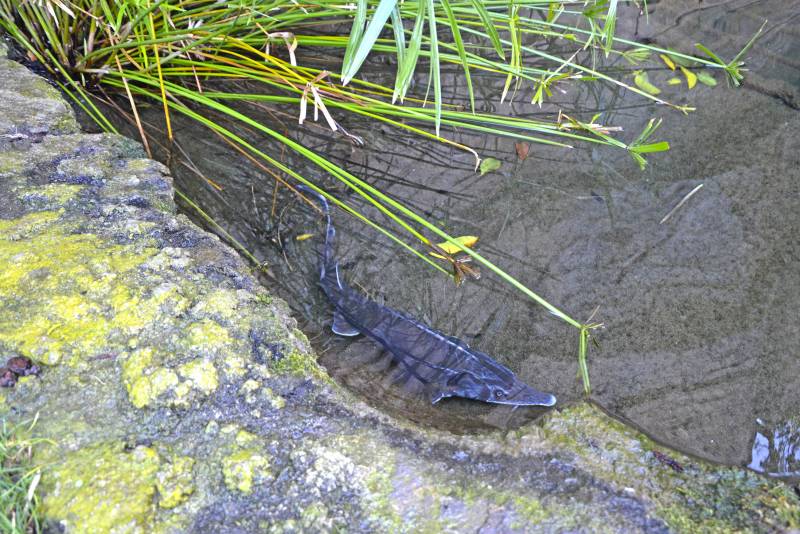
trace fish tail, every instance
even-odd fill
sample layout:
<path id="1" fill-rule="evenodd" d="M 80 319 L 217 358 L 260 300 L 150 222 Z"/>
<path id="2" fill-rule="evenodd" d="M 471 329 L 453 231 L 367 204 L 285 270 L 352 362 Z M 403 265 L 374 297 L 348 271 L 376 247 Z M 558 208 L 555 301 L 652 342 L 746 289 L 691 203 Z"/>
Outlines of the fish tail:
<path id="1" fill-rule="evenodd" d="M 328 202 L 324 195 L 317 191 L 305 185 L 297 185 L 296 188 L 301 191 L 314 197 L 320 206 L 326 218 L 326 232 L 323 253 L 323 259 L 320 277 L 324 278 L 326 274 L 326 270 L 329 266 L 335 268 L 332 264 L 332 256 L 333 242 L 335 235 L 335 230 L 332 224 L 330 213 L 330 207 Z"/>

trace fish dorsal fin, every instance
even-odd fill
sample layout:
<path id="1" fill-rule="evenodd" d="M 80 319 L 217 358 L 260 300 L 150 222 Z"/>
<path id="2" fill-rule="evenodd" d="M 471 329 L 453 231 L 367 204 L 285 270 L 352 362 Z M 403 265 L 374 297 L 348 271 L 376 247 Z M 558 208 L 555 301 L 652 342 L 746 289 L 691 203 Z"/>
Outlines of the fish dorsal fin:
<path id="1" fill-rule="evenodd" d="M 337 309 L 333 315 L 333 322 L 331 328 L 334 333 L 341 336 L 351 337 L 360 334 L 360 331 L 347 321 L 347 320 Z"/>

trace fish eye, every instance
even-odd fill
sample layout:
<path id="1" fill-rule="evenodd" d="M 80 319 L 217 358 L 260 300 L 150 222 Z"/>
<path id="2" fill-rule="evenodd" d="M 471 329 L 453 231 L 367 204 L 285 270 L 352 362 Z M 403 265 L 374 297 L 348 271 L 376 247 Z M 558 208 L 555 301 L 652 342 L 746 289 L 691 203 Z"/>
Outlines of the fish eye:
<path id="1" fill-rule="evenodd" d="M 494 393 L 494 397 L 497 398 L 501 398 L 505 397 L 505 393 L 501 390 L 495 390 Z"/>

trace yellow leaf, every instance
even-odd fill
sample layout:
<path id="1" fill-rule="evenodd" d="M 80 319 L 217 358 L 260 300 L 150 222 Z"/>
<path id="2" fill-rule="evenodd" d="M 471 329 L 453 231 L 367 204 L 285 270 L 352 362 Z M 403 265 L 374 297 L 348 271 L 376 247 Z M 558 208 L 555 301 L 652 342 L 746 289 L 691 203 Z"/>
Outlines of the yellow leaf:
<path id="1" fill-rule="evenodd" d="M 685 68 L 686 67 L 681 66 L 680 68 L 686 78 L 689 89 L 692 89 L 696 85 L 697 81 L 697 76 L 692 72 Z"/>
<path id="2" fill-rule="evenodd" d="M 675 63 L 668 56 L 664 54 L 660 54 L 659 56 L 670 69 L 674 71 L 676 67 Z"/>
<path id="3" fill-rule="evenodd" d="M 674 77 L 667 80 L 668 85 L 678 85 L 682 83 L 680 79 L 681 78 Z"/>
<path id="4" fill-rule="evenodd" d="M 454 240 L 466 247 L 471 248 L 476 244 L 479 238 L 476 236 L 461 236 L 454 238 Z M 448 254 L 454 254 L 462 250 L 454 244 L 447 242 L 437 244 L 437 247 L 441 249 Z M 442 256 L 430 251 L 429 254 L 440 259 L 444 259 Z"/>
<path id="5" fill-rule="evenodd" d="M 314 234 L 310 233 L 306 233 L 296 236 L 296 241 L 303 241 L 308 239 L 314 236 Z"/>

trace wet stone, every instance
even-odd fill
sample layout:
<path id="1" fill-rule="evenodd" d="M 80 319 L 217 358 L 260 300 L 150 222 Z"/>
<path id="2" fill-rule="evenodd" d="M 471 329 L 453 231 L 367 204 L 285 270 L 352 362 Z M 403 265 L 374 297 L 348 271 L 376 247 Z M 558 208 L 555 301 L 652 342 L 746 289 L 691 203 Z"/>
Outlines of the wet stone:
<path id="1" fill-rule="evenodd" d="M 74 133 L 80 130 L 69 104 L 61 98 L 59 91 L 42 78 L 33 74 L 26 68 L 12 61 L 5 59 L 5 48 L 0 53 L 0 79 L 4 80 L 0 88 L 0 99 L 4 104 L 4 112 L 0 119 L 0 141 L 26 140 L 40 137 L 49 133 L 58 134 Z"/>

